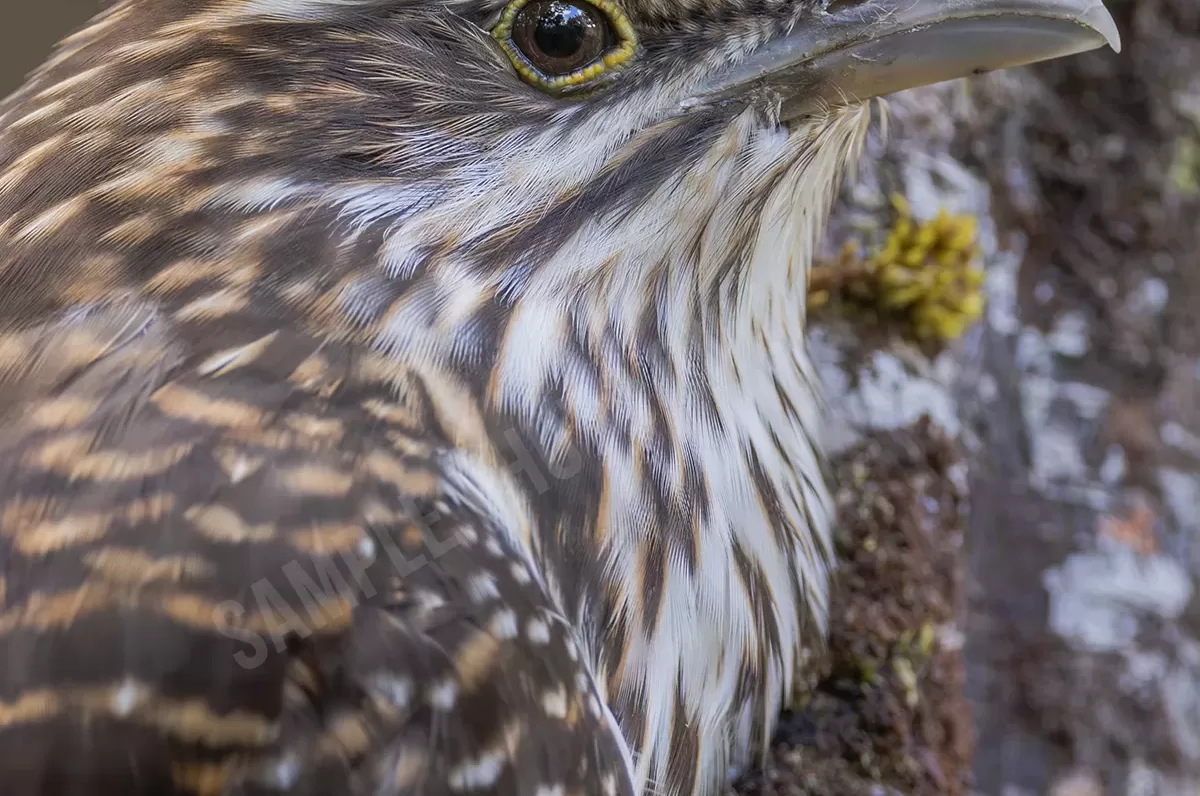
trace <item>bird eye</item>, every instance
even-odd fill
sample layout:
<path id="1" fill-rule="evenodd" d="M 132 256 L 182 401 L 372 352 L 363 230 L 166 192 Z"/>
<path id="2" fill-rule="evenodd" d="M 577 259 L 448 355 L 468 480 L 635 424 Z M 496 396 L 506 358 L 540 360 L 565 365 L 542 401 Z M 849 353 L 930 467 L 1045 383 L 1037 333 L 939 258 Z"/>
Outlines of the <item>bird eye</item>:
<path id="1" fill-rule="evenodd" d="M 631 24 L 619 8 L 607 0 L 513 0 L 505 10 L 493 33 L 522 77 L 528 82 L 552 93 L 566 93 L 593 83 L 596 79 L 625 63 L 632 57 L 636 44 Z"/>

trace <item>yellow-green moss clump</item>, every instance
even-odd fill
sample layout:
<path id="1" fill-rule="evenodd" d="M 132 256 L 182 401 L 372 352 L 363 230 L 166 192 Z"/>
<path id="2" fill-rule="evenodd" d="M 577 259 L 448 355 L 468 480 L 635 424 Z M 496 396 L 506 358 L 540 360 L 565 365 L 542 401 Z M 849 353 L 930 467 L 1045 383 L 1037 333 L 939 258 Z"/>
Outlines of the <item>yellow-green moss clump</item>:
<path id="1" fill-rule="evenodd" d="M 977 221 L 973 215 L 951 215 L 943 211 L 930 221 L 914 220 L 909 202 L 899 195 L 891 197 L 896 219 L 882 244 L 868 257 L 862 257 L 857 242 L 847 242 L 834 263 L 816 266 L 811 277 L 809 308 L 844 307 L 859 315 L 864 309 L 882 321 L 902 320 L 910 333 L 919 340 L 943 343 L 957 338 L 981 316 L 983 272 L 978 266 Z"/>

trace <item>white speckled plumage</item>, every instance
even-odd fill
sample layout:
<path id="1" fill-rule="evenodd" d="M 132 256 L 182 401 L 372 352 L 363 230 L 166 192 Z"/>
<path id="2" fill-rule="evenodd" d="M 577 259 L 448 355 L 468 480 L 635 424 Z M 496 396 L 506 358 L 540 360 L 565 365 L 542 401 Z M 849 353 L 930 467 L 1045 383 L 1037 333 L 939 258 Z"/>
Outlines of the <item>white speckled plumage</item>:
<path id="1" fill-rule="evenodd" d="M 60 48 L 0 110 L 0 659 L 0 777 L 11 796 L 65 794 L 438 794 L 711 796 L 767 742 L 800 653 L 825 629 L 832 512 L 820 461 L 821 404 L 804 344 L 806 270 L 841 175 L 858 155 L 871 111 L 863 104 L 827 105 L 783 124 L 771 95 L 688 106 L 700 85 L 774 39 L 821 19 L 826 5 L 809 0 L 627 0 L 620 4 L 640 39 L 635 58 L 595 93 L 565 101 L 525 84 L 488 35 L 505 4 L 487 0 L 118 0 Z"/>

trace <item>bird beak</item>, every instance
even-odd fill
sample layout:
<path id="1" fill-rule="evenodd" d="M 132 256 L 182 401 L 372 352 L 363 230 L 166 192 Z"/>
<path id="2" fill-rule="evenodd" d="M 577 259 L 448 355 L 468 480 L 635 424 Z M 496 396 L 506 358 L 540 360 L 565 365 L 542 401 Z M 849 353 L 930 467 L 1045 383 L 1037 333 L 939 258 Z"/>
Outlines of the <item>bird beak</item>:
<path id="1" fill-rule="evenodd" d="M 793 119 L 826 105 L 865 100 L 910 88 L 1084 52 L 1107 45 L 1120 52 L 1120 40 L 1116 24 L 1100 0 L 827 0 L 825 9 L 811 19 L 798 22 L 791 33 L 770 42 L 726 72 L 715 76 L 686 105 L 692 106 L 736 99 L 756 98 L 778 102 L 783 120 Z"/>

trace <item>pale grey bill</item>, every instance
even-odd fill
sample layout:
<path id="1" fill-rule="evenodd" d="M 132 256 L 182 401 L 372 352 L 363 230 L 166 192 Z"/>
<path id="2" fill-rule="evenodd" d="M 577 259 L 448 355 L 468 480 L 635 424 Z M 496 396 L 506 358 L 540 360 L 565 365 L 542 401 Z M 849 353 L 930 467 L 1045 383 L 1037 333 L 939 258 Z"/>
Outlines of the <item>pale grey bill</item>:
<path id="1" fill-rule="evenodd" d="M 794 118 L 827 103 L 866 100 L 910 88 L 1071 55 L 1107 46 L 1120 53 L 1118 26 L 1100 0 L 837 0 L 830 8 L 798 23 L 791 34 L 772 41 L 729 70 L 716 76 L 685 104 L 691 106 L 728 100 L 756 98 L 780 103 L 782 119 Z"/>

